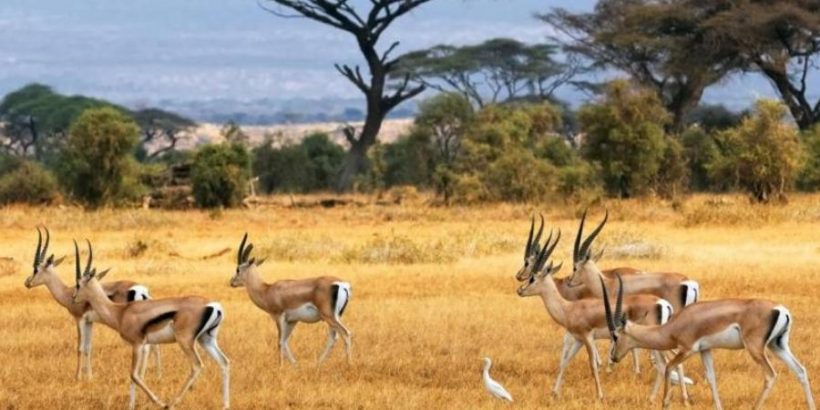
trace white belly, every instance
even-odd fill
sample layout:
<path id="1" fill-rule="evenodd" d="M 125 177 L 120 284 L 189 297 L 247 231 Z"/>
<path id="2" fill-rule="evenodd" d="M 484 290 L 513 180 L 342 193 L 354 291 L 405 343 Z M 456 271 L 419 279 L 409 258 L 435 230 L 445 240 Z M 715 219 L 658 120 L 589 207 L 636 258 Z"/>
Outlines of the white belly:
<path id="1" fill-rule="evenodd" d="M 286 321 L 291 322 L 303 322 L 312 323 L 316 322 L 320 320 L 319 312 L 315 305 L 311 303 L 306 303 L 294 309 L 288 310 L 285 313 L 285 317 Z"/>
<path id="2" fill-rule="evenodd" d="M 715 348 L 722 349 L 742 349 L 744 346 L 742 339 L 740 327 L 737 323 L 732 325 L 721 331 L 708 336 L 703 337 L 696 342 L 693 350 L 698 351 L 706 350 Z"/>
<path id="3" fill-rule="evenodd" d="M 175 340 L 175 334 L 173 325 L 173 321 L 169 321 L 165 326 L 156 330 L 152 331 L 147 334 L 145 339 L 147 343 L 152 344 L 173 343 Z"/>

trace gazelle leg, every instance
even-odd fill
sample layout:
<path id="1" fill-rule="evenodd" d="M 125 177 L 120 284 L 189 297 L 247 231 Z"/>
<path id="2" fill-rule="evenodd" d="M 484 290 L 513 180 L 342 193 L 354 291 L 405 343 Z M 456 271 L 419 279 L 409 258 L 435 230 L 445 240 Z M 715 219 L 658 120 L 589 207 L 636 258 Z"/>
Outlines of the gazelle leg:
<path id="1" fill-rule="evenodd" d="M 754 409 L 761 409 L 773 386 L 776 379 L 776 374 L 769 360 L 765 353 L 765 346 L 751 343 L 746 343 L 746 349 L 756 363 L 761 366 L 764 373 L 764 386 L 754 405 Z"/>
<path id="2" fill-rule="evenodd" d="M 807 372 L 805 368 L 792 353 L 789 349 L 787 335 L 782 347 L 772 345 L 770 347 L 777 357 L 782 360 L 797 378 L 803 388 L 808 407 L 811 410 L 816 410 L 816 405 L 813 397 Z"/>
<path id="3" fill-rule="evenodd" d="M 83 348 L 85 356 L 85 373 L 87 378 L 90 379 L 92 378 L 92 351 L 93 329 L 93 323 L 89 320 L 85 319 L 81 319 L 81 322 L 84 328 L 84 341 Z"/>
<path id="4" fill-rule="evenodd" d="M 208 335 L 204 335 L 199 339 L 201 345 L 210 356 L 219 366 L 221 370 L 222 376 L 223 404 L 223 409 L 228 409 L 230 406 L 230 392 L 229 388 L 230 372 L 230 362 L 221 350 L 218 345 L 216 338 Z"/>
<path id="5" fill-rule="evenodd" d="M 85 330 L 83 324 L 83 318 L 77 320 L 76 324 L 77 328 L 77 360 L 76 379 L 81 380 L 83 372 L 85 333 L 84 335 Z"/>
<path id="6" fill-rule="evenodd" d="M 292 365 L 296 365 L 296 360 L 289 346 L 289 339 L 297 323 L 298 322 L 291 322 L 283 321 L 283 330 L 282 335 L 280 339 L 280 343 L 282 344 L 287 358 Z"/>
<path id="7" fill-rule="evenodd" d="M 565 342 L 567 341 L 566 336 L 567 334 L 570 338 L 570 345 L 562 353 L 562 355 L 558 374 L 552 392 L 554 396 L 559 396 L 564 373 L 569 364 L 579 351 L 583 344 L 582 342 L 576 340 L 571 334 L 567 333 L 565 336 Z"/>
<path id="8" fill-rule="evenodd" d="M 654 404 L 657 394 L 660 388 L 665 372 L 665 361 L 663 357 L 662 353 L 656 350 L 652 350 L 651 355 L 653 364 L 656 370 L 656 375 L 654 383 L 651 391 L 649 397 L 649 401 Z"/>
<path id="9" fill-rule="evenodd" d="M 667 363 L 665 371 L 664 382 L 663 409 L 669 408 L 671 401 L 671 396 L 672 392 L 670 387 L 671 381 L 671 370 L 677 367 L 680 376 L 683 380 L 682 366 L 678 366 L 695 352 L 686 350 L 688 351 L 681 350 Z M 685 392 L 685 383 L 683 383 L 684 391 Z"/>
<path id="10" fill-rule="evenodd" d="M 143 352 L 141 357 L 140 370 L 140 378 L 144 379 L 149 360 L 151 350 L 153 345 L 145 344 L 143 347 Z"/>
<path id="11" fill-rule="evenodd" d="M 154 354 L 155 358 L 156 374 L 158 379 L 162 377 L 161 354 L 160 349 L 160 345 L 156 344 L 155 344 L 151 346 L 151 350 Z"/>
<path id="12" fill-rule="evenodd" d="M 710 386 L 715 410 L 722 410 L 722 405 L 719 397 L 713 360 L 711 350 L 701 351 L 701 359 L 705 369 L 705 376 Z"/>
<path id="13" fill-rule="evenodd" d="M 352 359 L 351 355 L 352 343 L 352 332 L 333 314 L 327 315 L 321 314 L 322 319 L 338 333 L 342 335 L 345 345 L 346 359 L 349 365 Z"/>
<path id="14" fill-rule="evenodd" d="M 682 398 L 685 404 L 688 406 L 692 404 L 691 399 L 688 393 L 688 388 L 686 382 L 685 383 L 686 378 L 684 373 L 684 369 L 682 364 L 678 364 L 676 369 L 679 376 L 679 378 L 682 382 L 680 383 Z M 670 382 L 671 380 L 671 374 L 674 372 L 670 372 Z"/>
<path id="15" fill-rule="evenodd" d="M 636 374 L 640 374 L 640 357 L 639 350 L 637 349 L 632 349 L 633 367 L 633 372 Z"/>
<path id="16" fill-rule="evenodd" d="M 328 330 L 328 338 L 324 349 L 322 353 L 319 357 L 318 362 L 321 363 L 325 360 L 333 347 L 338 337 L 336 330 L 331 326 L 330 326 Z"/>
<path id="17" fill-rule="evenodd" d="M 603 400 L 603 392 L 600 381 L 598 365 L 597 361 L 595 359 L 596 350 L 593 339 L 591 334 L 586 336 L 584 340 L 584 344 L 586 348 L 589 358 L 590 367 L 595 381 L 596 391 L 598 400 Z"/>
<path id="18" fill-rule="evenodd" d="M 133 379 L 129 387 L 129 409 L 134 409 L 136 401 L 136 390 L 137 386 Z M 140 378 L 144 378 L 144 373 L 145 363 L 147 359 L 144 346 L 142 351 L 139 357 L 139 361 L 137 365 L 140 370 Z"/>
<path id="19" fill-rule="evenodd" d="M 193 340 L 178 340 L 179 344 L 183 351 L 190 359 L 192 363 L 192 370 L 186 382 L 178 393 L 169 403 L 169 407 L 173 408 L 176 404 L 180 402 L 182 398 L 192 386 L 200 374 L 202 367 L 202 361 L 197 351 Z"/>
<path id="20" fill-rule="evenodd" d="M 144 354 L 143 344 L 133 346 L 132 360 L 131 377 L 132 383 L 134 383 L 142 389 L 151 399 L 154 402 L 161 407 L 165 407 L 165 405 L 147 386 L 141 378 L 139 374 L 140 365 L 142 360 L 145 360 Z M 130 404 L 129 402 L 129 408 L 133 409 L 136 392 L 131 395 L 132 399 Z"/>

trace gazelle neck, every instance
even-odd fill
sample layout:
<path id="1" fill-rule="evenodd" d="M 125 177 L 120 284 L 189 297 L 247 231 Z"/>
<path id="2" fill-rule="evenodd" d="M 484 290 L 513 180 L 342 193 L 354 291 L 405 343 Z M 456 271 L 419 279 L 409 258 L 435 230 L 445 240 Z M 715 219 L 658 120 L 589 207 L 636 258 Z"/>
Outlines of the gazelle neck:
<path id="1" fill-rule="evenodd" d="M 251 300 L 260 308 L 267 311 L 267 303 L 264 296 L 267 285 L 262 279 L 255 267 L 251 267 L 245 275 L 245 287 Z"/>
<path id="2" fill-rule="evenodd" d="M 603 298 L 603 292 L 598 278 L 602 278 L 609 289 L 610 284 L 609 279 L 605 277 L 597 266 L 594 261 L 588 260 L 583 264 L 580 272 L 579 273 L 581 276 L 578 285 L 585 285 L 596 298 Z"/>
<path id="3" fill-rule="evenodd" d="M 555 321 L 563 326 L 566 324 L 566 306 L 568 302 L 562 297 L 552 276 L 548 275 L 544 280 L 541 290 L 541 297 L 546 309 L 550 315 Z"/>
<path id="4" fill-rule="evenodd" d="M 670 337 L 668 324 L 662 325 L 644 325 L 633 323 L 629 323 L 625 331 L 627 335 L 632 338 L 637 347 L 655 350 L 668 350 L 677 347 L 677 343 Z"/>
<path id="5" fill-rule="evenodd" d="M 116 304 L 109 299 L 98 280 L 93 277 L 86 286 L 90 291 L 89 302 L 94 310 L 98 315 L 103 323 L 114 329 L 119 329 L 120 321 L 124 305 Z"/>
<path id="6" fill-rule="evenodd" d="M 40 273 L 46 275 L 44 278 L 44 283 L 56 301 L 68 309 L 71 309 L 73 302 L 73 288 L 66 285 L 64 283 L 55 272 L 50 269 Z"/>

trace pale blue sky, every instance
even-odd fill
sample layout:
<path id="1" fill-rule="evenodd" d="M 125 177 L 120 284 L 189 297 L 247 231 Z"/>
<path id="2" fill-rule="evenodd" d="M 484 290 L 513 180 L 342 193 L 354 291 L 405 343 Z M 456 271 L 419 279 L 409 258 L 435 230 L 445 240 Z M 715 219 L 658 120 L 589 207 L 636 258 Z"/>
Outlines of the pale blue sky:
<path id="1" fill-rule="evenodd" d="M 347 98 L 358 97 L 357 91 L 332 69 L 333 62 L 358 63 L 359 57 L 350 36 L 305 19 L 280 19 L 261 10 L 255 0 L 3 0 L 0 4 L 0 95 L 32 81 L 54 85 L 61 92 L 88 94 L 126 103 L 152 102 L 164 99 L 186 100 L 231 99 Z M 529 42 L 543 41 L 549 33 L 547 27 L 532 17 L 533 13 L 556 5 L 586 11 L 594 5 L 594 0 L 435 0 L 402 20 L 389 31 L 383 44 L 389 44 L 392 39 L 402 39 L 401 52 L 440 43 L 471 43 L 498 36 L 512 37 Z M 709 92 L 707 98 L 736 105 L 756 96 L 771 94 L 770 87 L 761 79 L 735 78 Z"/>

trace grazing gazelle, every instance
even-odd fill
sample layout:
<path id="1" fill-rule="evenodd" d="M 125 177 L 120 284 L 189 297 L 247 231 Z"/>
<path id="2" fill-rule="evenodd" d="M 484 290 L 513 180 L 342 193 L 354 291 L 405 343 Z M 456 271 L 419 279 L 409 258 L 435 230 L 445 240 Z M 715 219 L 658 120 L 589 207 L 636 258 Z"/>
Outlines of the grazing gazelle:
<path id="1" fill-rule="evenodd" d="M 679 273 L 668 273 L 647 272 L 639 274 L 623 276 L 624 294 L 651 294 L 669 301 L 672 305 L 675 312 L 679 312 L 683 307 L 697 301 L 699 294 L 699 283 Z M 568 283 L 569 288 L 584 285 L 598 298 L 602 298 L 602 289 L 599 282 L 600 277 L 609 289 L 615 289 L 615 279 L 602 274 L 596 264 L 596 260 L 600 258 L 602 251 L 593 257 L 591 247 L 593 241 L 601 231 L 608 219 L 608 211 L 601 223 L 596 228 L 582 243 L 583 228 L 587 212 L 585 211 L 582 217 L 573 248 L 573 272 Z"/>
<path id="2" fill-rule="evenodd" d="M 544 267 L 560 237 L 560 230 L 554 243 L 546 243 L 536 259 L 533 267 L 536 273 L 516 291 L 520 297 L 540 296 L 551 318 L 570 333 L 575 341 L 568 353 L 562 356 L 560 367 L 553 390 L 554 395 L 559 395 L 564 372 L 569 363 L 582 346 L 586 347 L 590 366 L 594 379 L 598 400 L 604 399 L 598 372 L 598 363 L 594 340 L 609 338 L 605 316 L 601 310 L 603 302 L 601 299 L 593 298 L 574 300 L 566 300 L 558 290 L 552 275 L 561 268 L 561 264 L 554 267 L 552 261 Z M 669 302 L 652 295 L 630 295 L 625 301 L 625 311 L 628 316 L 643 323 L 664 323 L 672 313 L 672 307 Z M 654 398 L 660 386 L 664 372 L 663 365 L 664 361 L 659 352 L 653 351 L 655 357 L 656 375 L 655 382 L 649 397 Z"/>
<path id="3" fill-rule="evenodd" d="M 678 365 L 696 353 L 700 353 L 716 409 L 723 409 L 718 394 L 711 349 L 745 349 L 764 372 L 764 386 L 755 404 L 755 409 L 761 408 L 774 384 L 776 374 L 766 354 L 767 348 L 783 361 L 796 376 L 802 386 L 809 409 L 814 410 L 815 406 L 806 370 L 790 351 L 789 336 L 793 323 L 791 314 L 785 306 L 771 301 L 758 299 L 728 299 L 695 303 L 685 308 L 663 325 L 650 325 L 634 323 L 622 314 L 621 305 L 624 298 L 623 288 L 619 286 L 614 317 L 609 306 L 608 293 L 604 288 L 604 307 L 612 342 L 610 354 L 612 360 L 617 361 L 634 347 L 663 350 L 678 349 L 678 352 L 668 364 L 668 369 Z M 663 407 L 668 408 L 670 403 L 669 374 L 667 369 Z"/>
<path id="4" fill-rule="evenodd" d="M 335 343 L 339 333 L 344 337 L 347 361 L 351 360 L 351 332 L 340 321 L 351 296 L 351 286 L 337 277 L 326 276 L 297 280 L 281 280 L 267 285 L 255 269 L 265 261 L 249 258 L 253 247 L 252 243 L 245 246 L 248 236 L 246 232 L 242 240 L 238 251 L 236 272 L 230 282 L 231 287 L 245 287 L 250 298 L 256 306 L 268 313 L 276 324 L 279 335 L 279 360 L 282 365 L 284 357 L 292 364 L 297 363 L 288 345 L 288 340 L 297 322 L 314 323 L 323 320 L 329 327 L 327 344 L 318 359 L 319 363 L 325 360 Z"/>
<path id="5" fill-rule="evenodd" d="M 47 287 L 54 299 L 68 311 L 76 322 L 78 338 L 78 356 L 76 376 L 78 380 L 85 376 L 90 379 L 92 375 L 92 368 L 91 363 L 93 322 L 99 321 L 99 317 L 88 303 L 78 304 L 72 302 L 72 295 L 74 288 L 66 285 L 55 271 L 56 267 L 62 263 L 65 257 L 55 259 L 53 253 L 46 258 L 50 240 L 50 231 L 45 227 L 45 244 L 42 234 L 38 226 L 38 241 L 33 263 L 33 274 L 26 279 L 25 285 L 28 289 L 43 285 Z M 112 301 L 120 303 L 150 299 L 148 289 L 144 286 L 131 281 L 116 281 L 101 284 L 105 293 Z M 157 371 L 160 372 L 160 360 L 159 349 L 155 347 Z M 102 279 L 106 272 L 98 275 L 98 279 Z"/>
<path id="6" fill-rule="evenodd" d="M 142 379 L 141 369 L 147 354 L 147 347 L 151 344 L 177 343 L 192 362 L 192 371 L 179 393 L 169 402 L 167 407 L 171 408 L 180 402 L 185 393 L 190 389 L 202 370 L 202 361 L 195 347 L 198 342 L 218 365 L 222 372 L 223 408 L 229 408 L 229 361 L 219 348 L 217 342 L 217 335 L 224 317 L 224 312 L 220 304 L 198 296 L 193 296 L 136 301 L 128 304 L 115 303 L 109 300 L 97 279 L 98 275 L 95 269 L 91 269 L 93 257 L 90 241 L 88 260 L 84 272 L 80 271 L 80 253 L 75 240 L 76 265 L 75 270 L 77 284 L 72 299 L 78 303 L 89 303 L 99 316 L 100 321 L 118 332 L 123 339 L 132 346 L 132 360 L 130 373 L 131 383 L 129 391 L 129 408 L 133 410 L 136 400 L 136 386 L 140 387 L 154 402 L 163 407 L 167 406 L 148 387 Z"/>

